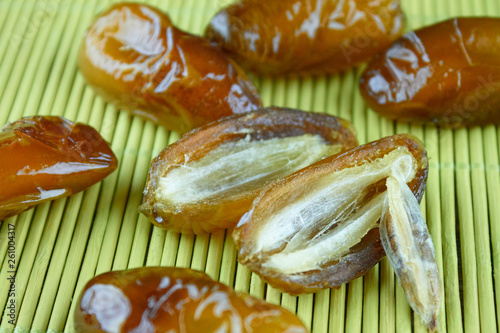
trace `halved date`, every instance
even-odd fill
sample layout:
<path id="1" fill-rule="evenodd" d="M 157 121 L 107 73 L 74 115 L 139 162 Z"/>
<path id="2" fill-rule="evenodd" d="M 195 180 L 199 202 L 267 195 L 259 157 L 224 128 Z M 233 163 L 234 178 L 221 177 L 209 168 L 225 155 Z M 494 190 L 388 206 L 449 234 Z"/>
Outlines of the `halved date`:
<path id="1" fill-rule="evenodd" d="M 396 172 L 419 201 L 422 197 L 426 182 L 428 163 L 426 153 L 421 142 L 411 135 L 396 135 L 357 147 L 324 159 L 289 176 L 272 183 L 256 198 L 250 211 L 244 215 L 232 233 L 238 252 L 239 261 L 246 265 L 273 286 L 292 294 L 317 291 L 324 288 L 336 287 L 364 274 L 385 255 L 379 235 L 379 222 L 382 215 L 387 194 L 386 179 Z"/>
<path id="2" fill-rule="evenodd" d="M 308 74 L 317 74 L 334 73 L 348 69 L 368 60 L 378 52 L 388 46 L 403 33 L 405 20 L 398 0 L 382 0 L 378 1 L 364 0 L 268 0 L 264 1 L 242 0 L 220 11 L 212 20 L 206 30 L 206 36 L 217 44 L 241 65 L 257 73 L 274 75 L 291 73 Z"/>
<path id="3" fill-rule="evenodd" d="M 80 70 L 87 81 L 104 99 L 132 112 L 159 123 L 167 128 L 181 132 L 186 132 L 194 128 L 228 115 L 254 110 L 261 106 L 260 98 L 252 83 L 238 66 L 216 47 L 211 46 L 207 40 L 184 32 L 174 27 L 168 16 L 157 9 L 147 5 L 130 3 L 120 3 L 114 5 L 97 17 L 86 33 L 80 50 L 78 62 Z"/>
<path id="4" fill-rule="evenodd" d="M 204 273 L 183 268 L 163 267 L 148 267 L 129 270 L 104 273 L 92 279 L 85 287 L 75 314 L 75 328 L 77 332 L 240 332 L 277 332 L 308 332 L 301 321 L 293 314 L 279 306 L 270 304 L 249 295 L 238 293 L 223 284 L 213 281 Z"/>
<path id="5" fill-rule="evenodd" d="M 109 146 L 96 130 L 89 126 L 80 123 L 75 124 L 61 117 L 45 116 L 35 116 L 21 119 L 3 127 L 0 133 L 0 178 L 2 182 L 0 189 L 0 220 L 20 213 L 40 203 L 64 197 L 81 191 L 102 180 L 117 167 L 117 160 Z"/>
<path id="6" fill-rule="evenodd" d="M 361 77 L 360 82 L 361 93 L 368 105 L 374 110 L 382 115 L 391 119 L 416 122 L 429 122 L 448 127 L 494 124 L 500 124 L 500 18 L 456 18 L 408 33 L 398 40 L 389 48 L 375 57 Z"/>
<path id="7" fill-rule="evenodd" d="M 270 182 L 288 175 L 323 158 L 351 148 L 357 145 L 354 129 L 349 122 L 339 118 L 322 114 L 275 108 L 276 109 L 264 109 L 243 115 L 232 116 L 202 127 L 184 135 L 180 140 L 164 149 L 152 162 L 145 189 L 145 197 L 140 209 L 157 226 L 177 231 L 200 233 L 226 228 L 233 227 L 245 212 L 249 210 L 253 201 L 263 187 Z"/>

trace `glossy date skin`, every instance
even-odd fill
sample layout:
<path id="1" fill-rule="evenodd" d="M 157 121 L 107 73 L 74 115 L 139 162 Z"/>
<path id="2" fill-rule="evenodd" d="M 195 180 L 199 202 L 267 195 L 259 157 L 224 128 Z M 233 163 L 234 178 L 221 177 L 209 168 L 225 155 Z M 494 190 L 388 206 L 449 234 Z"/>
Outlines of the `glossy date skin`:
<path id="1" fill-rule="evenodd" d="M 153 223 L 159 227 L 179 232 L 200 234 L 216 230 L 234 227 L 243 214 L 249 210 L 254 199 L 268 183 L 288 175 L 323 158 L 357 146 L 355 130 L 349 122 L 343 119 L 324 114 L 277 108 L 268 108 L 241 115 L 235 115 L 201 127 L 186 134 L 178 141 L 164 149 L 152 162 L 144 192 L 144 200 L 139 209 Z"/>
<path id="2" fill-rule="evenodd" d="M 204 124 L 229 115 L 251 111 L 261 106 L 260 98 L 252 83 L 238 66 L 216 47 L 211 46 L 207 40 L 184 32 L 174 27 L 168 16 L 157 9 L 146 5 L 130 3 L 120 3 L 114 5 L 97 17 L 86 33 L 79 53 L 78 64 L 81 72 L 89 84 L 107 101 L 160 124 L 169 129 L 183 133 Z"/>
<path id="3" fill-rule="evenodd" d="M 433 123 L 446 127 L 457 127 L 500 123 L 500 18 L 457 18 L 449 20 L 408 33 L 398 40 L 389 48 L 375 57 L 360 79 L 360 87 L 362 95 L 369 106 L 378 113 L 391 119 L 421 123 Z"/>
<path id="4" fill-rule="evenodd" d="M 0 178 L 2 182 L 0 189 L 0 220 L 20 213 L 40 203 L 68 196 L 81 191 L 102 180 L 116 168 L 117 160 L 109 146 L 96 130 L 87 125 L 71 122 L 61 117 L 45 116 L 35 116 L 20 119 L 3 127 L 0 133 Z"/>
<path id="5" fill-rule="evenodd" d="M 296 316 L 283 308 L 265 302 L 249 295 L 238 293 L 223 284 L 213 281 L 204 273 L 188 269 L 168 267 L 147 267 L 130 270 L 104 273 L 92 279 L 85 287 L 75 314 L 75 328 L 77 332 L 209 332 L 253 332 L 266 333 L 291 332 L 304 333 L 308 331 Z"/>
<path id="6" fill-rule="evenodd" d="M 382 0 L 378 1 L 364 0 L 270 0 L 263 1 L 242 0 L 220 11 L 212 20 L 206 30 L 206 37 L 217 44 L 243 67 L 260 74 L 279 75 L 290 73 L 299 74 L 316 74 L 335 73 L 349 69 L 369 59 L 388 46 L 403 33 L 405 20 L 398 0 Z"/>
<path id="7" fill-rule="evenodd" d="M 336 288 L 364 274 L 376 264 L 385 254 L 380 238 L 379 225 L 387 195 L 385 181 L 396 165 L 405 171 L 400 175 L 420 203 L 425 188 L 428 164 L 425 149 L 418 139 L 410 135 L 395 135 L 354 148 L 329 157 L 271 184 L 256 198 L 250 211 L 244 215 L 233 232 L 233 238 L 238 249 L 238 260 L 274 287 L 292 294 L 310 293 L 326 288 Z"/>

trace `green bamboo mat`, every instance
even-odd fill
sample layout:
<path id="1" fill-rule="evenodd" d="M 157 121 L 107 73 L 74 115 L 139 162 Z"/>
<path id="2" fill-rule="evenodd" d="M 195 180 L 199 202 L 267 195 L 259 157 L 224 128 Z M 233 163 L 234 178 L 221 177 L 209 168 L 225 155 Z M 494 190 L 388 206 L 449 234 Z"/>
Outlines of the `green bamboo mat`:
<path id="1" fill-rule="evenodd" d="M 179 235 L 153 227 L 137 210 L 151 159 L 167 145 L 178 139 L 178 135 L 104 103 L 85 83 L 76 66 L 77 51 L 84 31 L 94 15 L 108 6 L 108 1 L 84 0 L 0 0 L 0 126 L 27 115 L 61 115 L 71 120 L 88 123 L 100 131 L 119 159 L 119 167 L 112 175 L 84 192 L 68 198 L 46 203 L 0 224 L 0 307 L 3 311 L 9 300 L 7 245 L 8 223 L 16 226 L 16 326 L 11 325 L 5 315 L 1 318 L 0 332 L 73 332 L 72 319 L 77 297 L 85 283 L 95 275 L 111 270 L 157 265 L 187 267 L 206 271 L 212 278 L 295 312 L 313 332 L 426 332 L 418 317 L 414 317 L 386 258 L 366 275 L 338 289 L 294 297 L 271 288 L 236 261 L 236 252 L 231 238 L 222 231 L 203 236 Z M 266 105 L 276 105 L 330 113 L 351 120 L 357 129 L 361 143 L 397 133 L 412 133 L 424 140 L 430 159 L 430 168 L 426 194 L 421 206 L 435 244 L 438 263 L 443 277 L 445 298 L 440 316 L 442 332 L 497 332 L 500 322 L 500 225 L 499 128 L 494 126 L 453 131 L 389 122 L 367 109 L 357 89 L 358 70 L 340 76 L 274 80 L 254 78 Z M 409 30 L 457 15 L 481 15 L 500 16 L 500 2 L 496 0 L 403 0 Z M 211 17 L 227 0 L 167 0 L 149 2 L 168 12 L 177 26 L 194 33 L 201 33 Z"/>

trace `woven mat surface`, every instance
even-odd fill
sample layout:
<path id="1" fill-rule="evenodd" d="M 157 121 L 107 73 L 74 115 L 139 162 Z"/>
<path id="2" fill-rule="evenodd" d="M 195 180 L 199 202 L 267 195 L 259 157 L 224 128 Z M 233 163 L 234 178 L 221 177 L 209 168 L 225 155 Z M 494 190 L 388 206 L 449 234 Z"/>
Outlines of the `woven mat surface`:
<path id="1" fill-rule="evenodd" d="M 88 123 L 97 129 L 111 145 L 119 160 L 119 167 L 111 176 L 87 190 L 68 198 L 47 203 L 0 223 L 0 308 L 2 312 L 0 332 L 73 332 L 72 318 L 77 299 L 85 283 L 95 275 L 111 270 L 157 265 L 187 267 L 206 271 L 212 278 L 295 312 L 314 333 L 334 332 L 426 332 L 419 319 L 414 317 L 386 259 L 362 277 L 338 289 L 294 297 L 269 287 L 236 260 L 236 253 L 232 240 L 223 231 L 203 236 L 179 235 L 153 227 L 137 210 L 151 159 L 168 144 L 178 139 L 177 135 L 105 103 L 85 83 L 76 66 L 77 52 L 84 32 L 94 15 L 107 7 L 109 1 L 85 0 L 0 0 L 0 125 L 28 115 L 61 115 L 73 121 Z M 357 86 L 358 69 L 338 76 L 319 76 L 300 79 L 255 79 L 265 105 L 277 105 L 329 113 L 349 119 L 357 129 L 361 144 L 397 133 L 412 133 L 424 141 L 430 157 L 430 170 L 426 193 L 421 206 L 435 244 L 438 264 L 443 275 L 445 298 L 440 316 L 442 332 L 497 332 L 500 321 L 500 232 L 499 127 L 490 126 L 452 131 L 387 121 L 368 109 L 360 96 Z M 496 0 L 401 0 L 408 19 L 408 30 L 459 15 L 478 15 L 500 16 L 500 2 Z M 228 0 L 166 0 L 148 2 L 166 11 L 180 28 L 193 33 L 201 33 L 211 17 Z M 16 326 L 9 324 L 3 310 L 9 301 L 7 239 L 8 223 L 16 226 Z"/>

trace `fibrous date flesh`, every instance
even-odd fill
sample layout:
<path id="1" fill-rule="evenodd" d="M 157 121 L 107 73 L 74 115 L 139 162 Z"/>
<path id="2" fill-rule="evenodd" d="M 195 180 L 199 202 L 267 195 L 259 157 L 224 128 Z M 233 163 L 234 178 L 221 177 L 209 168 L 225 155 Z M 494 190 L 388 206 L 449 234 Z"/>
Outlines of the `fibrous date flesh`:
<path id="1" fill-rule="evenodd" d="M 237 332 L 290 332 L 303 333 L 308 332 L 299 319 L 293 314 L 278 306 L 270 304 L 248 295 L 236 292 L 223 284 L 213 281 L 204 273 L 183 268 L 161 267 L 149 267 L 123 271 L 104 273 L 94 278 L 86 285 L 75 313 L 75 329 L 79 332 Z"/>
<path id="2" fill-rule="evenodd" d="M 403 33 L 405 20 L 398 0 L 382 0 L 378 1 L 364 0 L 270 0 L 263 1 L 242 0 L 220 11 L 212 20 L 206 30 L 206 37 L 215 42 L 226 52 L 243 66 L 258 73 L 275 75 L 288 73 L 311 74 L 333 73 L 348 69 L 360 63 L 368 60 L 379 51 L 384 49 Z"/>
<path id="3" fill-rule="evenodd" d="M 89 84 L 108 101 L 115 103 L 118 107 L 126 109 L 159 123 L 169 129 L 185 132 L 201 125 L 235 113 L 241 113 L 257 109 L 261 104 L 257 91 L 241 69 L 222 52 L 204 39 L 184 32 L 174 27 L 168 16 L 157 9 L 147 5 L 130 3 L 120 3 L 114 5 L 97 17 L 86 33 L 80 51 L 78 62 L 80 70 Z"/>
<path id="4" fill-rule="evenodd" d="M 180 140 L 164 149 L 152 162 L 145 189 L 144 201 L 139 210 L 158 226 L 177 231 L 201 233 L 234 226 L 244 213 L 250 209 L 252 202 L 264 186 L 270 182 L 288 175 L 321 159 L 358 145 L 354 130 L 349 122 L 339 118 L 327 115 L 286 109 L 264 109 L 247 114 L 232 116 L 202 127 L 184 135 Z"/>
<path id="5" fill-rule="evenodd" d="M 386 193 L 386 179 L 396 170 L 401 170 L 403 178 L 418 199 L 423 195 L 427 173 L 427 157 L 421 142 L 411 136 L 397 135 L 366 144 L 324 159 L 289 176 L 270 184 L 256 199 L 250 211 L 244 215 L 233 232 L 235 243 L 239 251 L 239 261 L 260 275 L 272 285 L 290 293 L 312 292 L 329 287 L 337 287 L 365 273 L 383 257 L 384 253 L 379 236 L 379 221 L 382 215 Z"/>
<path id="6" fill-rule="evenodd" d="M 271 184 L 256 198 L 250 211 L 244 215 L 232 233 L 239 252 L 239 260 L 272 285 L 290 293 L 312 292 L 329 287 L 337 287 L 365 273 L 383 257 L 385 250 L 401 282 L 410 304 L 432 331 L 438 327 L 437 316 L 441 301 L 441 284 L 431 239 L 420 212 L 418 203 L 423 194 L 427 176 L 428 161 L 423 145 L 418 139 L 408 135 L 396 135 L 363 145 L 327 158 Z"/>
<path id="7" fill-rule="evenodd" d="M 429 122 L 449 127 L 494 124 L 500 124 L 500 18 L 456 18 L 408 33 L 398 40 L 389 48 L 375 57 L 360 79 L 360 87 L 362 95 L 369 106 L 378 113 L 391 119 L 418 122 Z"/>
<path id="8" fill-rule="evenodd" d="M 0 220 L 20 213 L 40 203 L 64 197 L 81 191 L 102 180 L 116 168 L 117 160 L 109 146 L 96 130 L 89 126 L 81 124 L 75 124 L 61 117 L 45 116 L 25 117 L 4 127 L 0 133 L 0 178 L 2 182 L 0 189 Z"/>

